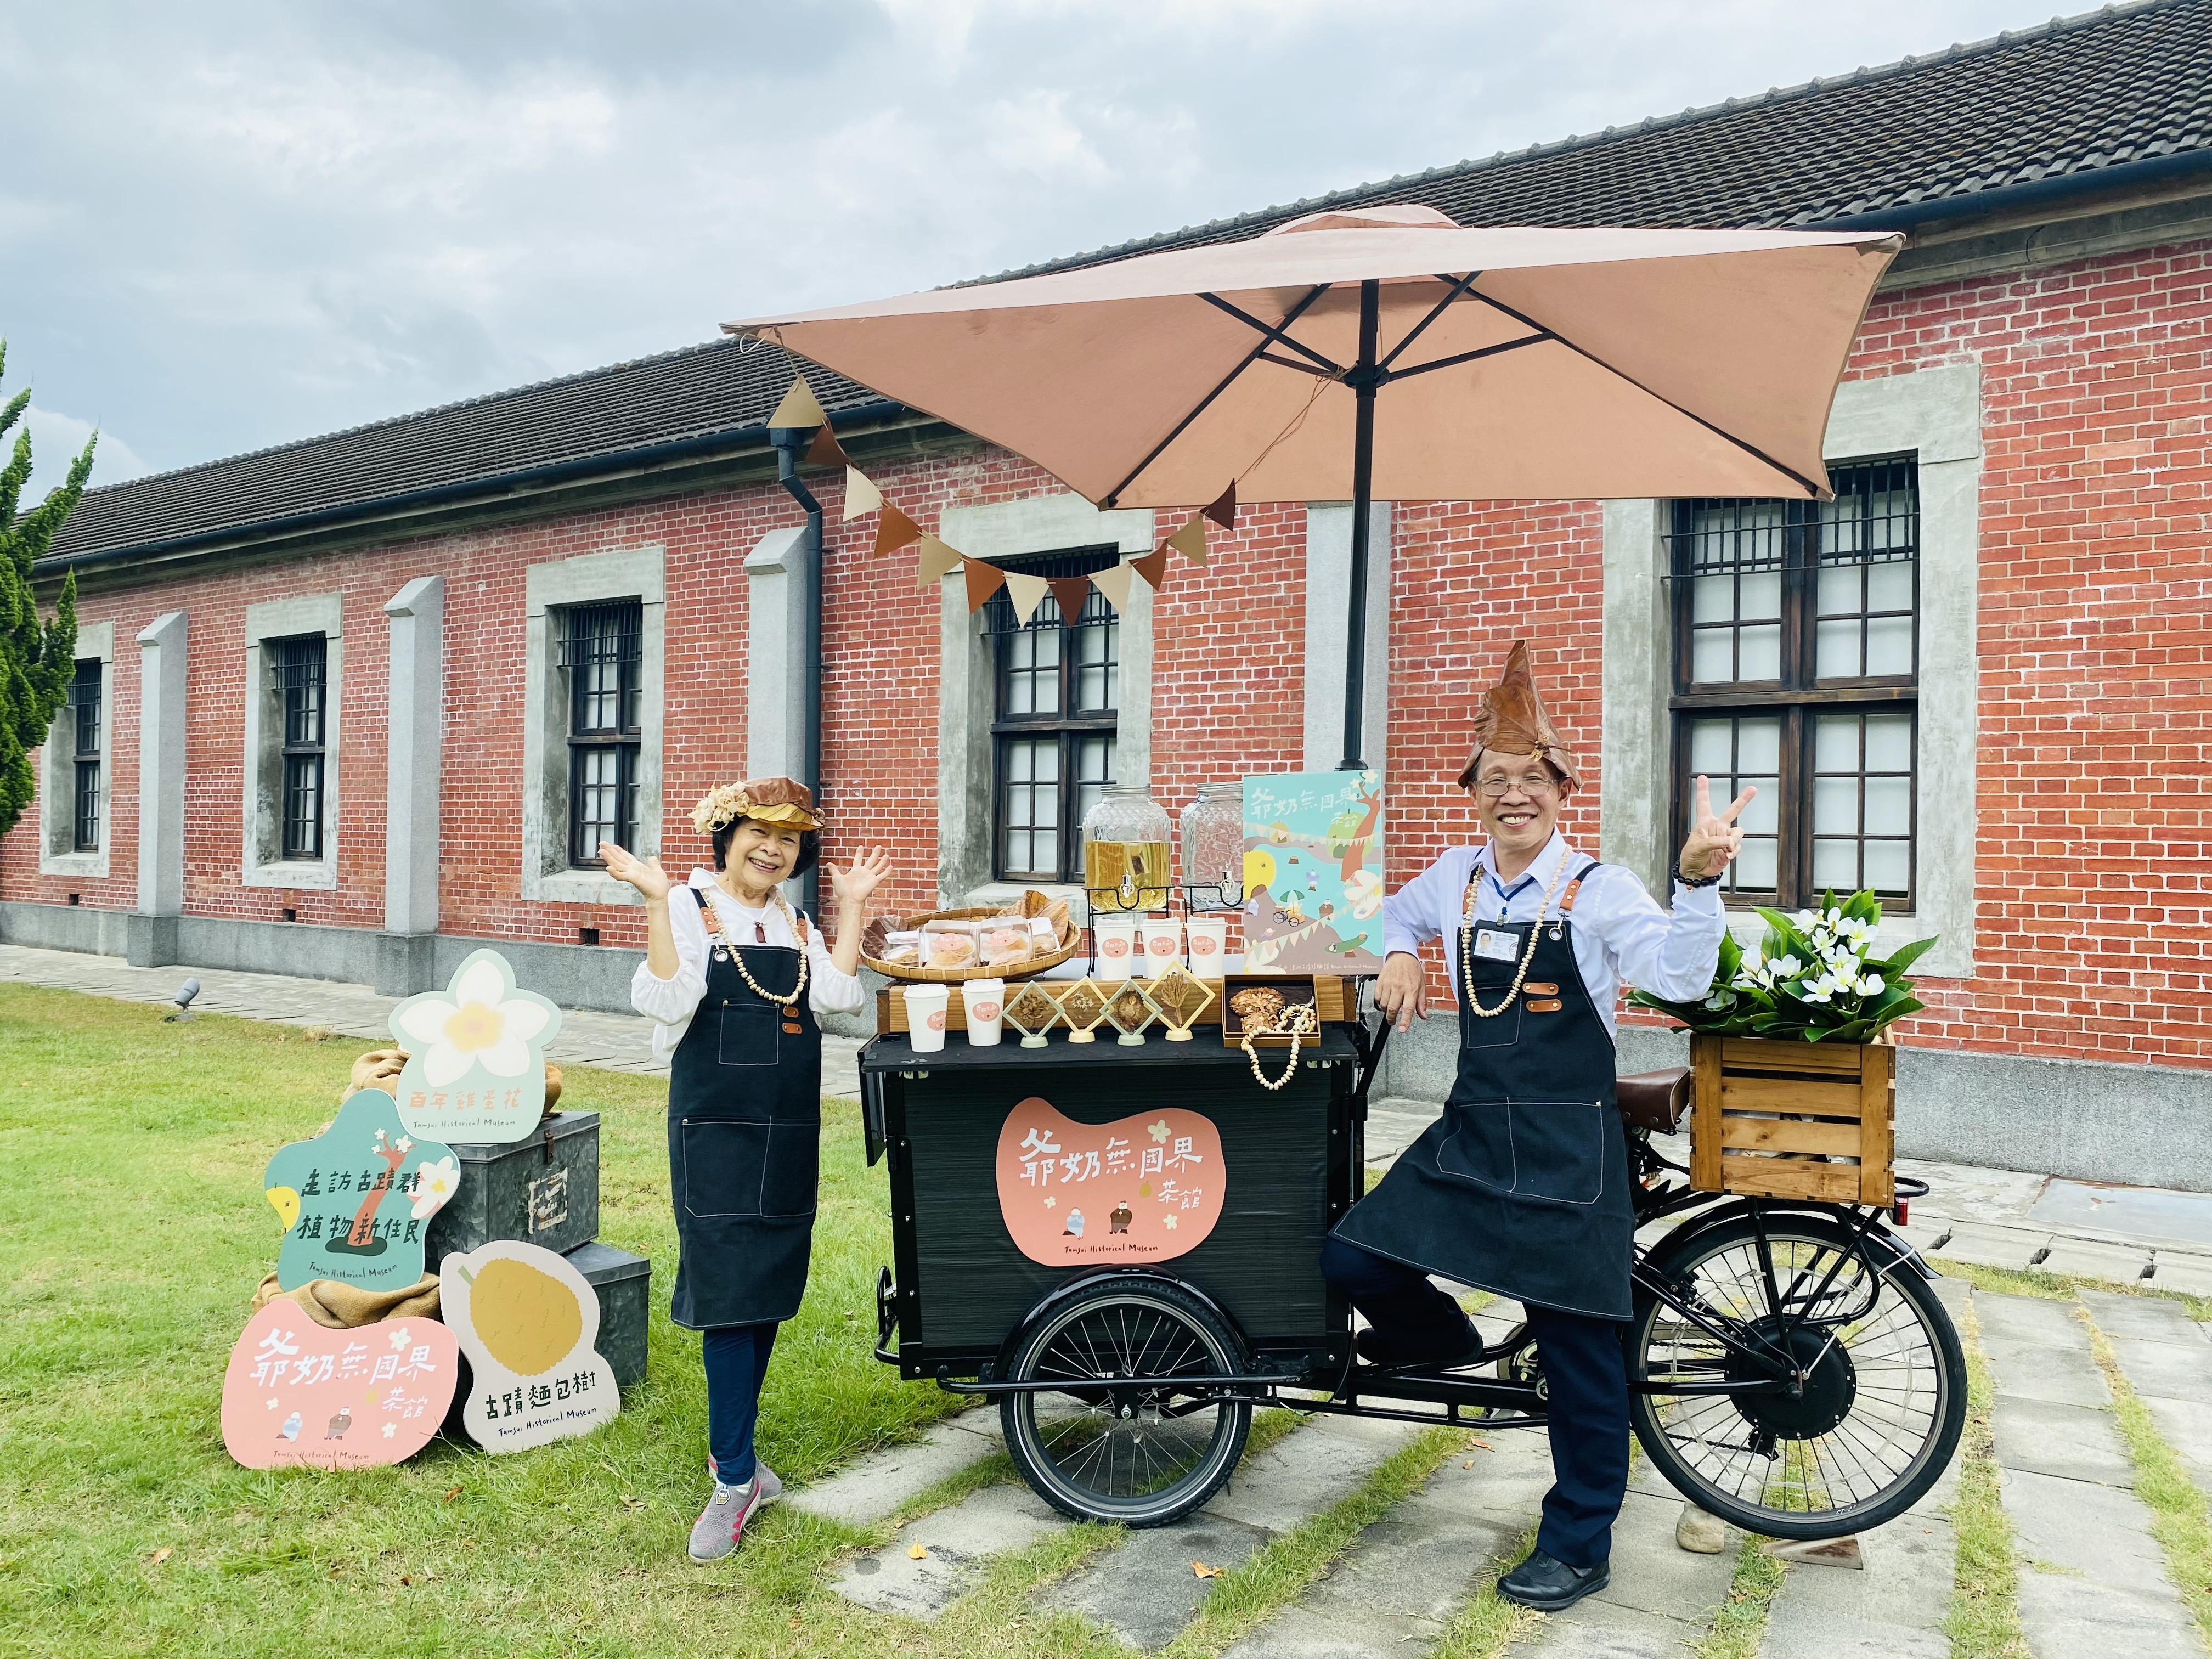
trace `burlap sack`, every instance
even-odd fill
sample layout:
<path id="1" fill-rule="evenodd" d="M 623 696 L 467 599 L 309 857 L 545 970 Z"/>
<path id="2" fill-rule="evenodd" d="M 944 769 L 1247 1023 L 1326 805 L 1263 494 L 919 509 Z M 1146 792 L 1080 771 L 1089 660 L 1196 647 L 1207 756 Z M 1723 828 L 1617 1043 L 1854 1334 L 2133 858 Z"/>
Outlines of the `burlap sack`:
<path id="1" fill-rule="evenodd" d="M 430 1273 L 413 1285 L 390 1291 L 373 1292 L 338 1281 L 319 1279 L 289 1291 L 279 1291 L 277 1275 L 272 1272 L 264 1277 L 252 1298 L 252 1310 L 257 1311 L 278 1297 L 294 1301 L 312 1319 L 327 1328 L 354 1328 L 388 1319 L 421 1316 L 437 1317 L 440 1312 L 440 1279 Z"/>

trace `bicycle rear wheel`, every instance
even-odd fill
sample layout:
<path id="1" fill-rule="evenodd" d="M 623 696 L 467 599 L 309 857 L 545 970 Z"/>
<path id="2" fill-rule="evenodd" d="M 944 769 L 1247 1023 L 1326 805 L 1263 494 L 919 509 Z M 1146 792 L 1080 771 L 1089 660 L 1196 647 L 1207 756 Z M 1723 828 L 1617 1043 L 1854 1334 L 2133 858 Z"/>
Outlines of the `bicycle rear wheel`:
<path id="1" fill-rule="evenodd" d="M 1879 1269 L 1852 1246 L 1850 1229 L 1816 1216 L 1787 1213 L 1765 1219 L 1773 1291 L 1750 1216 L 1724 1224 L 1670 1250 L 1663 1241 L 1647 1263 L 1711 1324 L 1771 1360 L 1765 1364 L 1724 1345 L 1664 1302 L 1641 1298 L 1629 1342 L 1631 1378 L 1662 1389 L 1632 1395 L 1632 1422 L 1651 1462 L 1693 1503 L 1751 1532 L 1793 1540 L 1836 1537 L 1879 1525 L 1905 1512 L 1936 1483 L 1956 1451 L 1967 1398 L 1964 1354 L 1947 1310 L 1917 1268 L 1873 1245 Z M 1781 1364 L 1804 1376 L 1797 1391 L 1675 1395 L 1662 1391 L 1666 1382 L 1753 1381 Z"/>

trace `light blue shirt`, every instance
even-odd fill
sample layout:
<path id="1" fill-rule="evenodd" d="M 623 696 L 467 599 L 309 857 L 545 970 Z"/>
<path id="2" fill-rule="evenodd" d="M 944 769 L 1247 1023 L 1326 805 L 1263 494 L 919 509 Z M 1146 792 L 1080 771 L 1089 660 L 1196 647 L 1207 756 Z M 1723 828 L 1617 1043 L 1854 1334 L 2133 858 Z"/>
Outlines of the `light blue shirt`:
<path id="1" fill-rule="evenodd" d="M 1704 998 L 1711 986 L 1727 920 L 1717 885 L 1692 890 L 1674 883 L 1673 913 L 1662 910 L 1636 877 L 1622 866 L 1602 864 L 1582 881 L 1571 910 L 1572 939 L 1579 975 L 1609 1033 L 1614 1029 L 1617 995 L 1623 981 L 1671 1001 Z M 1555 918 L 1572 872 L 1583 860 L 1557 831 L 1523 873 L 1510 884 L 1499 883 L 1489 845 L 1449 847 L 1428 868 L 1385 900 L 1385 953 L 1415 952 L 1422 943 L 1444 939 L 1455 1001 L 1462 995 L 1457 938 L 1467 884 L 1480 871 L 1474 916 L 1476 921 L 1520 923 L 1535 921 L 1561 860 L 1574 860 L 1546 914 Z"/>

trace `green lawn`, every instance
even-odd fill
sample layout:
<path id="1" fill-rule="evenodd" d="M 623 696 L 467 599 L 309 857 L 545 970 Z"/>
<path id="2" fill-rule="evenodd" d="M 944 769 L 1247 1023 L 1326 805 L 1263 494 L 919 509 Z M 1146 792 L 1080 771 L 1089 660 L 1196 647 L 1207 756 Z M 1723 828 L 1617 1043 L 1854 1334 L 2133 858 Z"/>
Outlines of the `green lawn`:
<path id="1" fill-rule="evenodd" d="M 594 1436 L 500 1459 L 440 1440 L 406 1465 L 349 1474 L 241 1470 L 220 1443 L 219 1395 L 226 1358 L 280 1237 L 260 1177 L 270 1152 L 326 1121 L 358 1042 L 215 1016 L 163 1024 L 159 1008 L 0 985 L 0 1653 L 198 1655 L 597 1654 L 1075 1653 L 1095 1646 L 1073 1620 L 1030 1618 L 1011 1628 L 991 1598 L 934 1629 L 866 1613 L 828 1591 L 822 1568 L 866 1534 L 772 1509 L 733 1562 L 702 1571 L 684 1559 L 684 1536 L 704 1495 L 704 1394 L 696 1338 L 670 1325 L 665 1310 L 677 1250 L 667 1203 L 663 1083 L 609 1072 L 572 1073 L 567 1103 L 603 1114 L 602 1237 L 654 1262 L 651 1365 L 615 1423 Z M 953 1407 L 951 1396 L 897 1379 L 872 1358 L 874 1276 L 889 1251 L 883 1172 L 864 1169 L 856 1108 L 830 1107 L 814 1273 L 805 1310 L 780 1340 L 764 1404 L 762 1451 L 788 1478 L 814 1477 Z"/>

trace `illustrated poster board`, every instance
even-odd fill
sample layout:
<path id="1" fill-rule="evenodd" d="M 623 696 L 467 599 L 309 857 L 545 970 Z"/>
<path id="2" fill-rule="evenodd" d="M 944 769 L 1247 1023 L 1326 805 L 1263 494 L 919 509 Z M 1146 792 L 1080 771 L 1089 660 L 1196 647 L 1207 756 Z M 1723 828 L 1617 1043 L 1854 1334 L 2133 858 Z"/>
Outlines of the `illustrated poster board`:
<path id="1" fill-rule="evenodd" d="M 1362 771 L 1316 772 L 1246 778 L 1243 785 L 1245 901 L 1243 921 L 1245 970 L 1256 973 L 1374 974 L 1383 967 L 1383 798 L 1380 773 L 1371 768 Z"/>
<path id="2" fill-rule="evenodd" d="M 425 1238 L 430 1220 L 458 1189 L 460 1176 L 455 1155 L 447 1145 L 409 1135 L 390 1094 L 363 1089 L 345 1100 L 330 1127 L 317 1137 L 279 1148 L 264 1171 L 264 1194 L 286 1230 L 277 1262 L 278 1288 L 290 1291 L 319 1279 L 335 1279 L 375 1292 L 403 1289 L 422 1279 L 425 1267 Z"/>
<path id="3" fill-rule="evenodd" d="M 597 1295 L 580 1273 L 562 1257 L 540 1246 L 499 1239 L 468 1253 L 447 1255 L 441 1267 L 441 1311 L 470 1359 L 473 1382 L 463 1407 L 463 1425 L 478 1444 L 492 1453 L 507 1453 L 591 1432 L 618 1414 L 619 1390 L 610 1364 L 595 1348 L 601 1319 Z"/>
<path id="4" fill-rule="evenodd" d="M 333 1470 L 400 1463 L 436 1435 L 451 1404 L 459 1370 L 459 1350 L 453 1334 L 436 1319 L 417 1316 L 341 1329 L 322 1327 L 289 1298 L 276 1297 L 255 1312 L 234 1348 L 225 1375 L 221 1417 L 225 1448 L 241 1466 L 259 1469 L 303 1465 Z"/>
<path id="5" fill-rule="evenodd" d="M 544 1050 L 561 1030 L 562 1012 L 548 998 L 518 988 L 511 965 L 497 951 L 479 948 L 462 962 L 445 991 L 423 993 L 404 1000 L 392 1012 L 389 1026 L 398 1046 L 410 1054 L 395 1088 L 402 1121 L 410 1134 L 453 1142 L 507 1145 L 534 1132 L 544 1111 Z"/>
<path id="6" fill-rule="evenodd" d="M 1032 1097 L 1018 1103 L 1003 1124 L 997 1145 L 997 1186 L 1002 1218 L 1016 1246 L 1031 1260 L 1049 1267 L 1074 1267 L 1119 1261 L 1158 1262 L 1187 1254 L 1207 1238 L 1224 1212 L 1227 1180 L 1220 1134 L 1212 1121 L 1192 1110 L 1170 1108 L 1092 1127 L 1064 1116 L 1042 1097 Z"/>

